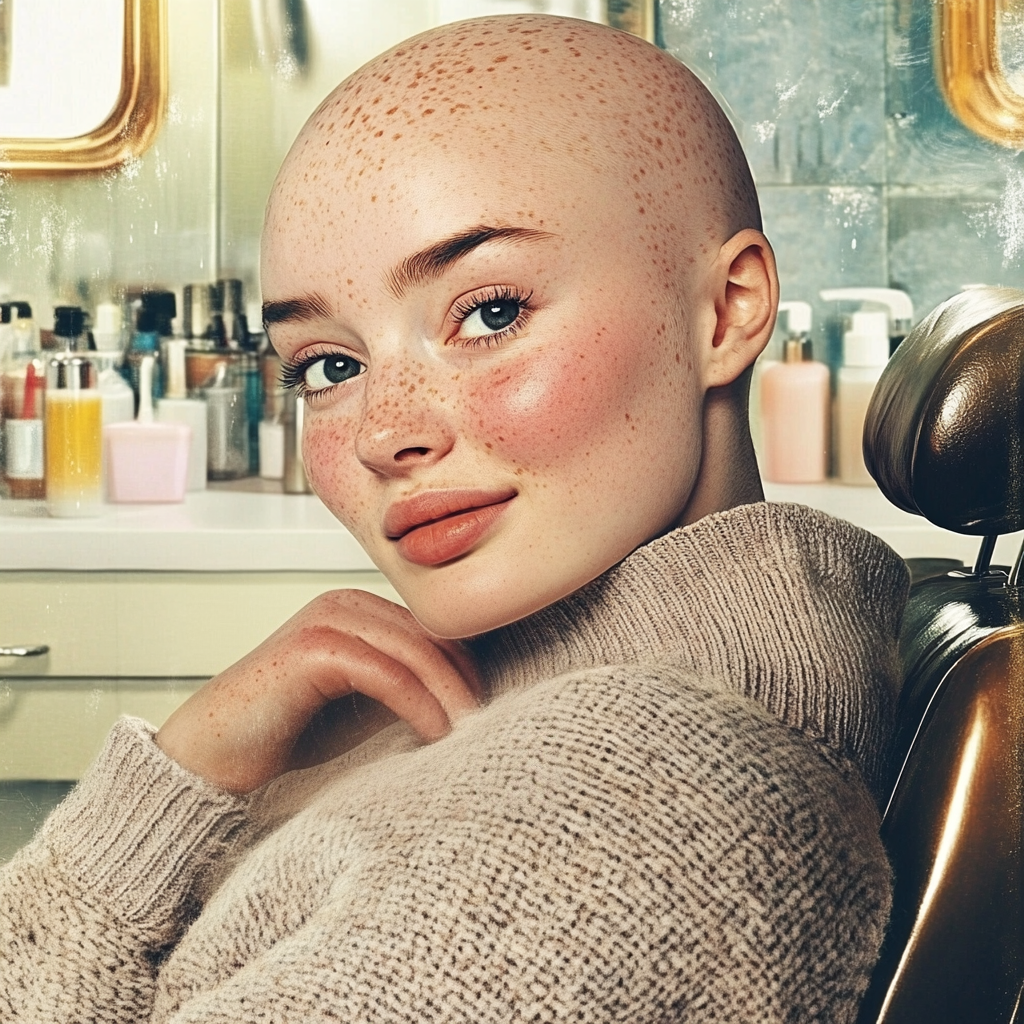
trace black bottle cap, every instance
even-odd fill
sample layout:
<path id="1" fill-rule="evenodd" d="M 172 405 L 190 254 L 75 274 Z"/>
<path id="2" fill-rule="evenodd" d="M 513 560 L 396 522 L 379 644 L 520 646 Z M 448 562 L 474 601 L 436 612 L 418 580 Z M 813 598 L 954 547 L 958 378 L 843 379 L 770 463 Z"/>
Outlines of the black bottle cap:
<path id="1" fill-rule="evenodd" d="M 32 317 L 32 309 L 30 303 L 23 301 L 15 301 L 10 304 L 16 319 L 28 319 Z"/>
<path id="2" fill-rule="evenodd" d="M 82 308 L 75 306 L 57 306 L 54 310 L 54 334 L 59 337 L 77 338 L 84 331 L 84 314 Z"/>
<path id="3" fill-rule="evenodd" d="M 171 322 L 177 314 L 175 293 L 166 291 L 143 292 L 141 298 L 143 308 L 151 312 L 156 320 L 156 330 L 163 336 L 168 336 L 172 334 Z"/>
<path id="4" fill-rule="evenodd" d="M 157 331 L 158 322 L 156 313 L 150 308 L 144 305 L 138 309 L 136 321 L 136 330 L 140 333 L 149 333 Z"/>

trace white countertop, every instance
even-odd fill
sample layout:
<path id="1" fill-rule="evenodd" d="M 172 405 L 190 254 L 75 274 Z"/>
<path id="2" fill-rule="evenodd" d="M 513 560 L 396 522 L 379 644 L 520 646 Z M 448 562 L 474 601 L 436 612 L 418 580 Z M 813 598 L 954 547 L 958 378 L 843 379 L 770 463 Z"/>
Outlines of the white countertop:
<path id="1" fill-rule="evenodd" d="M 0 501 L 0 570 L 109 571 L 272 571 L 317 572 L 364 571 L 375 567 L 353 538 L 313 495 L 287 495 L 273 492 L 273 487 L 254 480 L 189 494 L 182 505 L 105 505 L 102 517 L 91 519 L 55 519 L 47 516 L 43 502 Z M 879 535 L 904 557 L 951 557 L 972 564 L 980 539 L 952 534 L 890 505 L 877 489 L 829 483 L 822 485 L 764 485 L 768 500 L 805 503 L 853 522 Z M 1024 534 L 1018 534 L 999 539 L 995 563 L 1012 564 Z"/>
<path id="2" fill-rule="evenodd" d="M 316 496 L 221 489 L 189 493 L 183 503 L 156 505 L 107 504 L 99 518 L 61 519 L 48 517 L 44 502 L 0 500 L 0 570 L 217 571 L 356 571 L 376 568 L 349 532 L 341 526 Z"/>

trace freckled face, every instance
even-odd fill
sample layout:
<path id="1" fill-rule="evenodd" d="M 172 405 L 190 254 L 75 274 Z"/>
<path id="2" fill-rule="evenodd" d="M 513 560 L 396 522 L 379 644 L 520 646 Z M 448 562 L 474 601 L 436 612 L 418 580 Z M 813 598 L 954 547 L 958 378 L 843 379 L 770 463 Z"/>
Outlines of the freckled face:
<path id="1" fill-rule="evenodd" d="M 613 167 L 582 167 L 561 154 L 546 156 L 524 136 L 496 142 L 485 124 L 452 125 L 441 139 L 420 134 L 372 151 L 372 159 L 336 158 L 323 137 L 289 162 L 274 193 L 264 237 L 263 292 L 271 311 L 271 338 L 307 393 L 304 451 L 310 483 L 332 511 L 351 530 L 427 629 L 446 637 L 469 636 L 512 621 L 564 597 L 679 520 L 700 464 L 702 389 L 680 298 L 661 261 L 669 242 L 653 246 L 650 225 L 623 196 L 621 177 Z M 456 238 L 456 258 L 410 265 L 408 258 Z M 272 304 L 306 297 L 315 300 L 300 309 Z"/>

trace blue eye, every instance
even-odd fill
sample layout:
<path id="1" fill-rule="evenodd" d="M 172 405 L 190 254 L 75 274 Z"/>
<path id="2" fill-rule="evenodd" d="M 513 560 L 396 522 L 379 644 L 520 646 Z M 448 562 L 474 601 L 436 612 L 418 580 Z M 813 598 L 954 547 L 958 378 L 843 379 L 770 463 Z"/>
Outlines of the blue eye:
<path id="1" fill-rule="evenodd" d="M 311 358 L 297 364 L 282 367 L 281 380 L 283 386 L 295 389 L 302 398 L 318 394 L 359 375 L 365 371 L 365 365 L 350 356 L 338 353 L 332 353 L 325 355 Z"/>
<path id="2" fill-rule="evenodd" d="M 525 324 L 530 312 L 529 302 L 530 296 L 524 296 L 509 287 L 493 291 L 474 294 L 455 304 L 452 315 L 459 323 L 459 330 L 454 340 L 468 344 L 494 344 L 513 334 Z"/>

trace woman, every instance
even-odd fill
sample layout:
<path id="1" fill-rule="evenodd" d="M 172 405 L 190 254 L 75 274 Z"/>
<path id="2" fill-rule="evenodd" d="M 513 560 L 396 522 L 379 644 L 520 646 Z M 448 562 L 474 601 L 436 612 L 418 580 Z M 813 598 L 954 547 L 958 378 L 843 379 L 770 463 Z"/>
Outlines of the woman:
<path id="1" fill-rule="evenodd" d="M 262 265 L 266 325 L 307 405 L 305 457 L 313 487 L 389 577 L 411 611 L 356 591 L 324 595 L 186 703 L 156 735 L 141 721 L 120 722 L 97 763 L 0 882 L 0 1015 L 5 1021 L 852 1020 L 887 923 L 890 884 L 870 789 L 880 781 L 895 684 L 895 637 L 907 583 L 903 563 L 875 537 L 805 508 L 764 504 L 745 422 L 749 369 L 771 333 L 779 286 L 746 164 L 722 111 L 686 70 L 652 46 L 595 25 L 545 17 L 477 19 L 424 34 L 370 63 L 323 102 L 287 157 L 268 206 Z"/>

